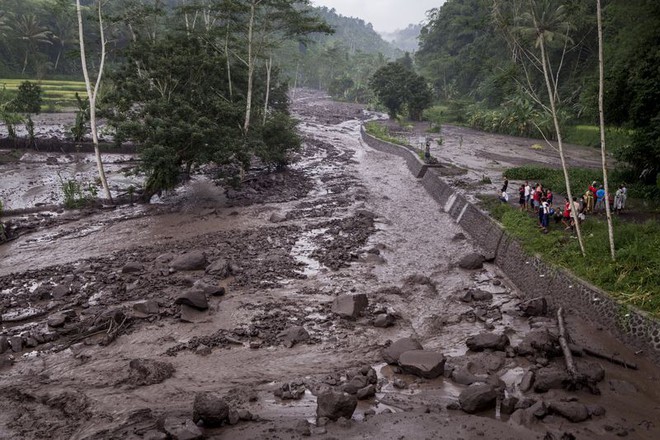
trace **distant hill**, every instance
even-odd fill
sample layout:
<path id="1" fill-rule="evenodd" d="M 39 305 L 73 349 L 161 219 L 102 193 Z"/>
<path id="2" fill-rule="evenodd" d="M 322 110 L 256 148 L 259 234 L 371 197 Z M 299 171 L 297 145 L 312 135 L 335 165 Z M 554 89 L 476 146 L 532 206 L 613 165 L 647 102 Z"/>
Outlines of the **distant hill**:
<path id="1" fill-rule="evenodd" d="M 330 9 L 326 7 L 313 7 L 319 16 L 335 29 L 334 35 L 319 35 L 313 38 L 315 41 L 324 45 L 328 45 L 336 42 L 341 44 L 346 47 L 352 52 L 360 52 L 372 54 L 381 53 L 387 58 L 391 59 L 400 58 L 403 54 L 401 50 L 385 40 L 374 30 L 372 25 L 359 18 L 349 17 L 338 14 L 334 8 Z"/>
<path id="2" fill-rule="evenodd" d="M 408 27 L 402 30 L 397 30 L 393 32 L 385 33 L 381 33 L 383 39 L 390 43 L 397 48 L 406 52 L 416 52 L 419 44 L 418 39 L 422 28 L 422 24 L 410 24 Z"/>

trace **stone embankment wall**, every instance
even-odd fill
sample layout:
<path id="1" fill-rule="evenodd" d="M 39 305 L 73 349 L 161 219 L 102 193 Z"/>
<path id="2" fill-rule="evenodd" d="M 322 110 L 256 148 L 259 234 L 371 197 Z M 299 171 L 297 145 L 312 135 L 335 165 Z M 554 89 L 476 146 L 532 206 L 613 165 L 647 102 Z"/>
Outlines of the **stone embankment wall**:
<path id="1" fill-rule="evenodd" d="M 609 331 L 621 340 L 644 352 L 656 362 L 660 362 L 660 323 L 643 312 L 621 305 L 601 290 L 576 277 L 566 270 L 550 266 L 539 258 L 528 254 L 519 243 L 507 234 L 499 223 L 473 205 L 462 195 L 451 187 L 442 179 L 440 171 L 425 164 L 409 149 L 377 139 L 367 134 L 362 128 L 362 138 L 371 148 L 403 157 L 411 173 L 420 180 L 423 186 L 431 196 L 482 248 L 487 259 L 492 260 L 521 291 L 529 298 L 545 296 L 551 307 L 556 309 L 560 306 L 573 311 L 583 318 L 591 321 Z"/>

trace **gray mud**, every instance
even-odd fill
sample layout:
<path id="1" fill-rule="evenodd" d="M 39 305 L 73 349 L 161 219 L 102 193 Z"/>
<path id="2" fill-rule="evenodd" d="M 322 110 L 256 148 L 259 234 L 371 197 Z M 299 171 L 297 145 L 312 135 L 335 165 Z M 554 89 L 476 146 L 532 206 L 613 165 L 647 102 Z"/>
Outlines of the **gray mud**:
<path id="1" fill-rule="evenodd" d="M 562 359 L 541 353 L 522 355 L 512 349 L 480 353 L 468 351 L 465 340 L 482 332 L 506 334 L 514 347 L 520 345 L 533 326 L 552 324 L 552 319 L 522 317 L 517 307 L 524 295 L 491 264 L 470 272 L 456 266 L 460 257 L 480 250 L 410 175 L 402 159 L 373 150 L 360 141 L 361 120 L 374 117 L 355 105 L 334 103 L 316 92 L 298 91 L 293 105 L 306 146 L 290 171 L 274 175 L 253 175 L 242 191 L 226 191 L 200 176 L 156 205 L 125 207 L 110 212 L 66 213 L 66 221 L 35 227 L 34 231 L 0 247 L 0 305 L 2 332 L 15 345 L 0 354 L 0 438 L 71 438 L 75 439 L 160 438 L 172 419 L 191 420 L 194 397 L 205 390 L 223 395 L 231 408 L 252 414 L 221 427 L 199 427 L 207 438 L 245 439 L 335 438 L 436 438 L 461 439 L 660 438 L 657 415 L 660 404 L 659 368 L 597 328 L 568 316 L 568 327 L 575 342 L 635 362 L 640 370 L 631 370 L 589 357 L 578 360 L 602 367 L 605 379 L 597 383 L 600 396 L 581 390 L 552 389 L 542 393 L 520 390 L 523 375 L 548 365 L 562 367 Z M 533 402 L 572 402 L 601 408 L 584 421 L 575 424 L 555 413 L 511 417 L 492 408 L 470 415 L 458 409 L 459 396 L 467 386 L 450 374 L 464 368 L 486 380 L 501 380 L 503 395 Z M 316 420 L 316 395 L 326 387 L 337 387 L 360 367 L 373 367 L 377 377 L 376 396 L 360 401 L 352 419 L 327 423 Z M 382 348 L 402 337 L 414 337 L 426 348 L 446 355 L 445 375 L 431 380 L 407 374 L 383 361 Z M 370 304 L 355 321 L 333 314 L 331 302 L 341 294 L 366 293 Z M 394 326 L 377 328 L 372 322 L 385 312 L 394 317 Z M 302 326 L 307 336 L 291 341 L 282 331 Z M 299 400 L 280 397 L 282 387 L 302 391 Z M 206 303 L 198 310 L 185 304 L 197 304 L 199 289 Z M 203 253 L 205 263 L 195 266 L 193 253 Z M 470 300 L 475 291 L 482 292 L 482 300 Z M 461 148 L 469 148 L 467 133 Z M 190 269 L 184 270 L 183 255 Z"/>

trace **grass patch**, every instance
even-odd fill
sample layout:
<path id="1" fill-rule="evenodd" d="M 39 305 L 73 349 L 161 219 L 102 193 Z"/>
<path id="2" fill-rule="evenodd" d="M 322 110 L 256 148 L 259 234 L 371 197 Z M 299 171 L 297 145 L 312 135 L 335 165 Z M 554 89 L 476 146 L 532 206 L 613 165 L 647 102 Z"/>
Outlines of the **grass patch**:
<path id="1" fill-rule="evenodd" d="M 653 221 L 641 224 L 625 222 L 614 219 L 615 243 L 617 251 L 617 262 L 612 262 L 609 257 L 609 245 L 606 222 L 592 217 L 583 223 L 583 232 L 587 257 L 582 257 L 577 240 L 566 232 L 561 225 L 556 227 L 551 221 L 550 231 L 547 235 L 539 232 L 536 218 L 500 202 L 491 197 L 483 200 L 484 207 L 503 224 L 507 232 L 519 240 L 527 252 L 540 255 L 546 263 L 567 269 L 577 276 L 606 291 L 619 302 L 644 310 L 656 317 L 660 317 L 660 236 L 660 223 Z"/>
<path id="2" fill-rule="evenodd" d="M 598 126 L 584 125 L 570 126 L 565 128 L 565 139 L 568 143 L 592 147 L 596 147 L 600 148 L 600 131 Z M 611 127 L 606 127 L 606 150 L 611 151 L 631 143 L 632 131 L 621 128 Z"/>
<path id="3" fill-rule="evenodd" d="M 373 121 L 365 124 L 365 131 L 370 135 L 378 139 L 388 142 L 404 146 L 406 146 L 407 142 L 401 138 L 397 137 L 391 135 L 388 128 L 378 123 L 378 122 Z"/>
<path id="4" fill-rule="evenodd" d="M 47 112 L 60 109 L 63 107 L 77 107 L 77 101 L 74 94 L 79 93 L 83 100 L 86 96 L 86 88 L 84 82 L 78 81 L 72 81 L 44 80 L 38 81 L 26 79 L 0 79 L 0 90 L 4 87 L 11 94 L 16 93 L 20 85 L 25 81 L 33 81 L 40 85 L 42 89 L 43 104 L 41 108 L 42 112 Z"/>

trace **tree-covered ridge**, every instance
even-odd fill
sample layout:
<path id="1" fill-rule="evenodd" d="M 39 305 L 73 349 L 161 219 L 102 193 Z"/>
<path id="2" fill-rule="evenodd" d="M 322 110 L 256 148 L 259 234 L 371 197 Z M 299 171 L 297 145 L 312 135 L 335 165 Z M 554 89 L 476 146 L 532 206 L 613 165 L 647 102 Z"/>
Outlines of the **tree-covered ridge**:
<path id="1" fill-rule="evenodd" d="M 423 24 L 410 24 L 405 29 L 401 29 L 385 33 L 382 34 L 383 38 L 402 51 L 411 52 L 417 51 L 419 44 L 419 38 Z"/>
<path id="2" fill-rule="evenodd" d="M 429 22 L 422 30 L 416 60 L 421 72 L 432 84 L 436 99 L 463 108 L 466 121 L 477 128 L 517 135 L 544 135 L 553 137 L 550 121 L 538 98 L 545 88 L 543 73 L 526 54 L 525 45 L 539 46 L 539 41 L 527 17 L 542 17 L 553 30 L 544 34 L 546 60 L 550 66 L 560 67 L 561 73 L 552 78 L 557 87 L 557 109 L 562 125 L 582 123 L 596 124 L 598 120 L 598 44 L 596 28 L 596 2 L 577 0 L 448 0 L 443 6 L 429 12 Z M 616 151 L 618 157 L 632 164 L 636 173 L 654 182 L 660 167 L 660 72 L 657 67 L 660 63 L 660 2 L 652 0 L 604 0 L 605 116 L 608 124 L 625 127 L 634 131 L 633 143 Z"/>

